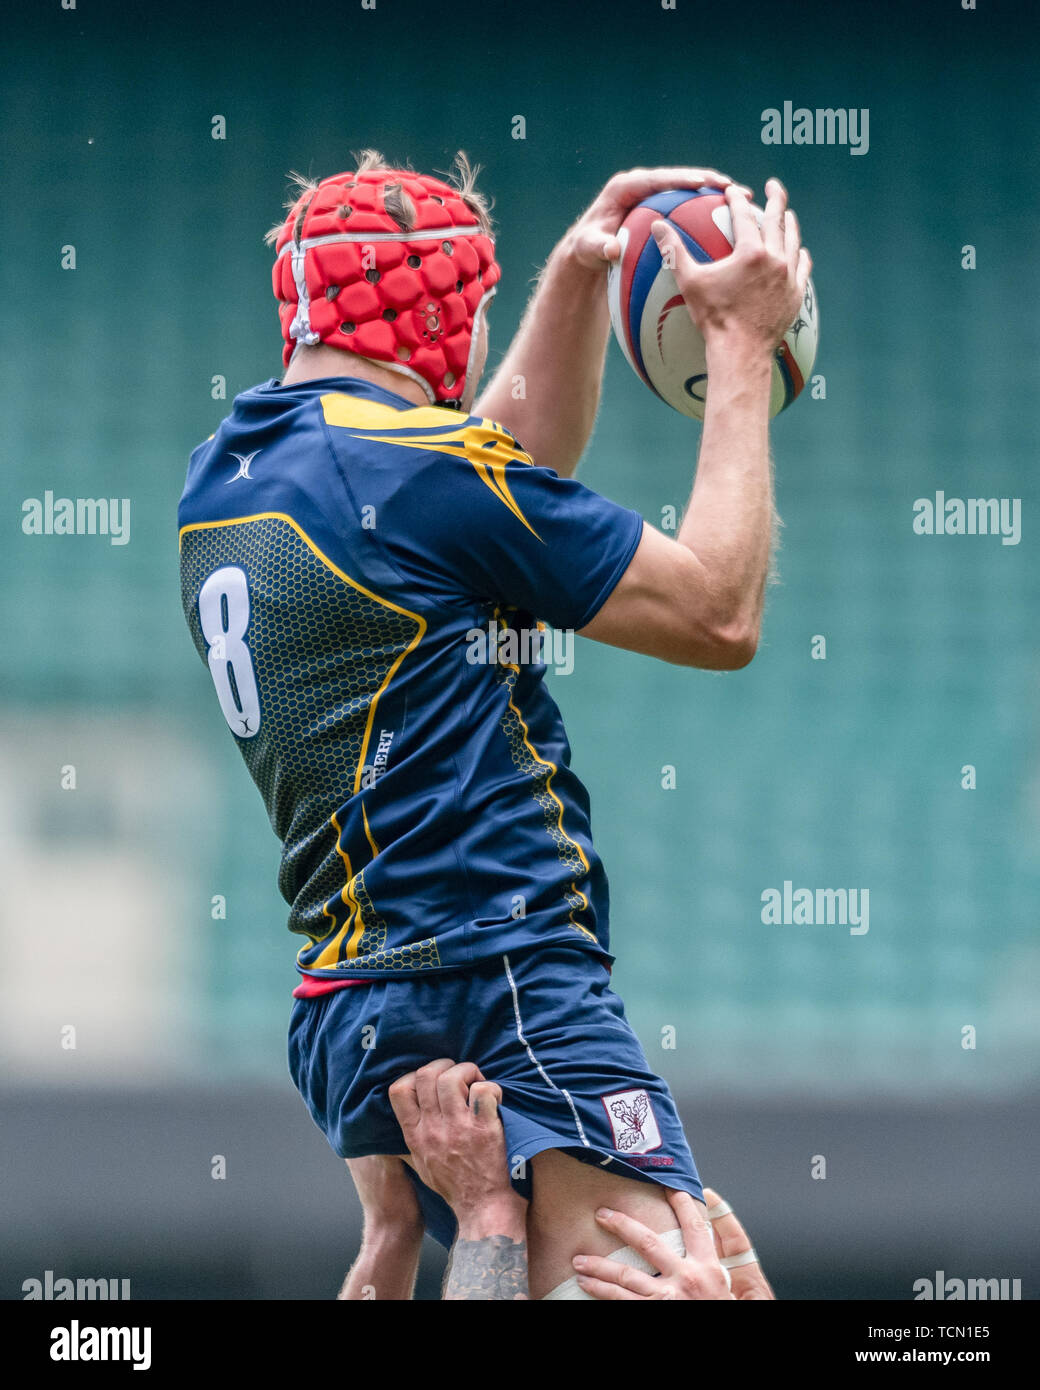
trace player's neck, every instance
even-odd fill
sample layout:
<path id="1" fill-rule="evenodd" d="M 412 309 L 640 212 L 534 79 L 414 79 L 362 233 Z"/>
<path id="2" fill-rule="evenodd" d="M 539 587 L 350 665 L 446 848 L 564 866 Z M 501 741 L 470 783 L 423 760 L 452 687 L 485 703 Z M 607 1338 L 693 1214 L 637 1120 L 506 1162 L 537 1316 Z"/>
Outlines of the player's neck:
<path id="1" fill-rule="evenodd" d="M 403 374 L 379 365 L 354 353 L 324 344 L 299 347 L 282 378 L 283 385 L 329 377 L 346 376 L 360 378 L 381 387 L 421 406 L 429 405 L 429 401 L 422 387 Z"/>

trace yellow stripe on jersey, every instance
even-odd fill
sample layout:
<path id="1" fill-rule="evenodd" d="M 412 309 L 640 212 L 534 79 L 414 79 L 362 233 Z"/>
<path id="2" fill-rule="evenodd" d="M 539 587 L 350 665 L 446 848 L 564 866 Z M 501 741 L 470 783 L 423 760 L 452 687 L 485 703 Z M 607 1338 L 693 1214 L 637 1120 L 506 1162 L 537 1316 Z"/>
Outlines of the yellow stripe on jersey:
<path id="1" fill-rule="evenodd" d="M 364 885 L 364 869 L 354 875 L 349 857 L 341 842 L 341 829 L 334 812 L 330 822 L 336 834 L 336 848 L 345 865 L 346 881 L 340 895 L 341 900 L 347 911 L 347 916 L 343 925 L 332 939 L 320 938 L 328 942 L 321 954 L 307 965 L 306 969 L 321 969 L 334 968 L 340 964 L 340 951 L 346 938 L 346 944 L 343 953 L 343 960 L 357 959 L 361 942 L 369 925 L 366 921 L 359 898 L 358 887 Z M 323 913 L 336 923 L 336 917 L 323 906 Z"/>
<path id="2" fill-rule="evenodd" d="M 183 542 L 184 535 L 189 532 L 241 525 L 265 519 L 275 519 L 288 524 L 319 560 L 349 586 L 375 602 L 413 620 L 417 625 L 416 634 L 403 652 L 395 659 L 381 685 L 371 698 L 364 736 L 354 780 L 353 793 L 359 791 L 374 722 L 377 704 L 403 661 L 420 644 L 428 625 L 423 617 L 375 593 L 349 576 L 324 554 L 292 517 L 281 512 L 264 512 L 225 520 L 187 524 L 179 532 L 179 547 Z"/>
<path id="3" fill-rule="evenodd" d="M 389 668 L 380 686 L 371 696 L 353 786 L 354 793 L 360 791 L 378 703 L 405 658 L 419 645 L 427 630 L 426 620 L 421 616 L 375 593 L 348 575 L 326 556 L 292 517 L 281 512 L 264 512 L 217 521 L 190 523 L 179 532 L 179 547 L 183 546 L 184 538 L 189 532 L 215 530 L 266 520 L 276 520 L 288 525 L 321 563 L 352 589 L 378 604 L 414 621 L 416 625 L 415 635 Z M 327 942 L 319 958 L 308 968 L 328 968 L 337 964 L 340 947 L 346 935 L 351 932 L 346 951 L 350 959 L 355 957 L 366 926 L 356 894 L 355 884 L 363 879 L 363 869 L 355 876 L 348 854 L 341 844 L 341 829 L 334 813 L 330 823 L 335 836 L 335 848 L 345 864 L 346 880 L 340 896 L 348 914 L 346 921 L 340 928 L 337 917 L 323 905 L 323 916 L 331 922 L 328 932 L 319 937 L 308 935 L 309 945 L 300 949 L 297 959 L 315 946 Z M 365 830 L 374 853 L 378 853 L 365 816 Z"/>
<path id="4" fill-rule="evenodd" d="M 468 457 L 481 479 L 538 540 L 543 540 L 528 522 L 515 500 L 508 486 L 505 475 L 506 464 L 509 460 L 497 453 L 492 457 L 476 456 L 467 449 Z"/>
<path id="5" fill-rule="evenodd" d="M 344 959 L 356 959 L 367 925 L 355 885 L 363 881 L 364 869 L 355 875 L 352 870 L 350 859 L 340 843 L 340 828 L 334 813 L 331 822 L 337 834 L 337 847 L 346 867 L 347 881 L 340 896 L 348 909 L 348 920 L 338 935 L 308 968 L 327 968 L 338 964 L 339 944 L 347 937 Z M 372 851 L 373 860 L 379 852 L 370 828 L 365 807 L 362 801 L 362 814 L 365 833 Z"/>
<path id="6" fill-rule="evenodd" d="M 343 393 L 328 393 L 320 397 L 326 423 L 341 427 L 366 430 L 404 428 L 417 428 L 427 430 L 443 429 L 450 433 L 459 430 L 459 412 L 441 407 L 416 407 L 404 410 L 381 403 Z"/>
<path id="7" fill-rule="evenodd" d="M 542 803 L 546 828 L 554 840 L 562 862 L 576 868 L 575 858 L 587 876 L 590 870 L 587 857 L 581 845 L 567 834 L 563 824 L 564 804 L 552 786 L 552 778 L 558 771 L 557 765 L 539 753 L 531 740 L 529 728 L 515 700 L 515 685 L 520 672 L 519 664 L 503 662 L 501 666 L 504 676 L 502 681 L 508 692 L 508 714 L 499 722 L 510 744 L 510 752 L 517 769 L 532 776 L 534 797 L 541 802 L 541 795 L 555 807 L 555 814 Z M 567 918 L 573 928 L 595 942 L 595 934 L 573 917 L 576 910 L 586 910 L 589 905 L 587 896 L 577 884 L 577 874 L 570 884 L 571 909 Z M 523 758 L 513 736 L 518 731 L 529 758 Z M 534 773 L 533 768 L 548 769 L 542 777 Z M 510 730 L 510 715 L 515 722 L 516 730 Z M 500 617 L 497 608 L 494 617 Z M 555 820 L 555 826 L 551 825 L 551 818 Z"/>
<path id="8" fill-rule="evenodd" d="M 560 839 L 575 850 L 587 875 L 591 870 L 583 848 L 567 834 L 563 826 L 564 805 L 552 786 L 552 777 L 559 770 L 552 761 L 541 756 L 531 741 L 528 727 L 514 699 L 514 695 L 511 690 L 508 705 L 516 717 L 522 731 L 523 741 L 534 761 L 549 770 L 544 780 L 544 792 L 557 807 L 556 826 Z M 575 907 L 567 915 L 571 926 L 592 941 L 596 941 L 595 934 L 574 918 Z M 577 906 L 582 912 L 588 908 L 588 898 L 573 880 L 570 886 L 575 898 L 579 900 Z M 520 668 L 513 666 L 513 670 L 518 673 Z"/>
<path id="9" fill-rule="evenodd" d="M 362 800 L 362 814 L 365 833 L 372 851 L 373 860 L 378 855 L 379 850 L 369 825 L 366 809 Z"/>
<path id="10" fill-rule="evenodd" d="M 351 891 L 354 874 L 349 856 L 341 841 L 341 828 L 334 812 L 329 820 L 336 836 L 335 847 L 345 866 L 346 881 L 341 891 L 340 898 L 347 910 L 347 917 L 344 924 L 325 948 L 316 961 L 312 963 L 314 968 L 327 968 L 337 965 L 340 944 L 356 921 L 360 924 L 361 918 L 360 909 Z M 333 916 L 325 906 L 323 913 L 327 916 Z"/>
<path id="11" fill-rule="evenodd" d="M 378 403 L 340 394 L 330 394 L 321 398 L 326 423 L 363 432 L 354 436 L 360 439 L 443 453 L 468 460 L 486 486 L 539 541 L 543 540 L 530 524 L 513 496 L 506 479 L 506 464 L 515 462 L 533 466 L 533 461 L 510 434 L 494 421 L 481 419 L 479 424 L 443 422 L 444 409 L 434 407 L 399 410 Z"/>
<path id="12" fill-rule="evenodd" d="M 357 958 L 360 943 L 365 931 L 365 923 L 361 908 L 353 889 L 353 881 L 344 888 L 344 894 L 349 896 L 350 901 L 354 907 L 356 915 L 355 919 L 356 923 L 355 928 L 347 942 L 344 959 L 353 959 Z"/>

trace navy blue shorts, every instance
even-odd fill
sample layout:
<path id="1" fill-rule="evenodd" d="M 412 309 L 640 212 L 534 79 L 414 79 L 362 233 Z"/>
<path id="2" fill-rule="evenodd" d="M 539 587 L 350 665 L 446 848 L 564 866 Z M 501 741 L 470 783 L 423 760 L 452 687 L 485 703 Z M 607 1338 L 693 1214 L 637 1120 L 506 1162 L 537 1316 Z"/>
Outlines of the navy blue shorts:
<path id="1" fill-rule="evenodd" d="M 581 948 L 553 947 L 485 960 L 467 969 L 404 979 L 377 980 L 295 1003 L 289 1023 L 289 1069 L 296 1086 L 334 1151 L 344 1158 L 407 1152 L 388 1098 L 388 1087 L 400 1076 L 440 1057 L 476 1063 L 487 1079 L 500 1084 L 507 1157 L 514 1186 L 523 1196 L 530 1196 L 529 1158 L 550 1147 L 625 1176 L 684 1190 L 702 1200 L 702 1186 L 668 1085 L 651 1071 L 600 956 Z M 448 1247 L 454 1238 L 456 1221 L 446 1203 L 413 1176 L 429 1233 Z"/>

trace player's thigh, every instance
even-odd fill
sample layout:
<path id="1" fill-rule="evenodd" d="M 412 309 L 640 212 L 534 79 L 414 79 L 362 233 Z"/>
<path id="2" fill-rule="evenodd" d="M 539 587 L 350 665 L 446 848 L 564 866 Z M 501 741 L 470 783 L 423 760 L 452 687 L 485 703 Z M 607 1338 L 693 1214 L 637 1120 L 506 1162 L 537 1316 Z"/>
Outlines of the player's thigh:
<path id="1" fill-rule="evenodd" d="M 559 1150 L 547 1149 L 531 1158 L 532 1194 L 528 1217 L 529 1278 L 531 1298 L 539 1299 L 575 1273 L 572 1262 L 574 1254 L 609 1255 L 619 1248 L 617 1236 L 604 1232 L 595 1219 L 595 1212 L 601 1205 L 624 1212 L 657 1232 L 673 1230 L 679 1225 L 663 1185 L 625 1177 L 578 1160 Z"/>

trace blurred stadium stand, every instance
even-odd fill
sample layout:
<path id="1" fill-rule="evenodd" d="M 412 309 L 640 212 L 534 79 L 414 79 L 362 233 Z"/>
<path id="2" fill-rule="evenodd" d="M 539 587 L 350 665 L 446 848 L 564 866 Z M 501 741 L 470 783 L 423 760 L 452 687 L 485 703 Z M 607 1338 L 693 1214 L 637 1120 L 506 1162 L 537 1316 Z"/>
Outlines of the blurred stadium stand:
<path id="1" fill-rule="evenodd" d="M 0 714 L 0 1172 L 0 1297 L 42 1272 L 131 1277 L 135 1296 L 328 1296 L 357 1242 L 357 1212 L 346 1177 L 291 1089 L 284 1062 L 294 949 L 275 887 L 277 847 L 189 640 L 179 607 L 174 516 L 189 450 L 216 427 L 234 393 L 281 371 L 265 229 L 277 217 L 288 168 L 333 173 L 363 144 L 442 170 L 459 144 L 486 167 L 481 182 L 495 194 L 504 280 L 490 317 L 495 365 L 551 243 L 616 167 L 702 159 L 760 186 L 774 170 L 787 180 L 815 258 L 826 400 L 803 399 L 774 429 L 783 546 L 758 659 L 738 675 L 695 674 L 580 642 L 574 674 L 553 677 L 612 883 L 615 980 L 650 1056 L 680 1096 L 701 1170 L 739 1206 L 783 1291 L 810 1297 L 909 1296 L 912 1280 L 934 1272 L 1022 1277 L 1035 1295 L 1036 1144 L 1040 1067 L 1040 801 L 1036 384 L 1040 350 L 1034 90 L 1037 37 L 1006 12 L 966 15 L 953 5 L 800 6 L 797 27 L 773 7 L 736 6 L 703 27 L 690 11 L 655 12 L 620 45 L 614 27 L 534 2 L 474 21 L 479 53 L 438 75 L 440 106 L 431 109 L 420 12 L 310 7 L 327 39 L 302 82 L 286 68 L 283 7 L 229 0 L 186 35 L 179 12 L 105 0 L 74 13 L 26 8 L 12 19 L 1 97 L 6 171 L 0 275 L 11 349 L 4 369 Z M 698 432 L 651 398 L 612 347 L 599 424 L 581 476 L 654 522 L 685 502 Z M 761 145 L 759 112 L 785 101 L 871 108 L 871 151 Z M 1023 498 L 1024 541 L 914 536 L 912 504 L 935 494 Z M 22 535 L 21 502 L 44 494 L 131 498 L 131 541 Z M 784 884 L 870 890 L 870 930 L 762 925 L 761 893 Z M 335 34 L 351 54 L 349 69 L 327 62 Z M 978 270 L 961 270 L 962 244 L 978 246 Z M 513 112 L 526 113 L 527 140 L 510 139 Z M 208 1175 L 216 1153 L 229 1157 L 226 1182 Z M 210 139 L 212 114 L 227 116 L 227 140 Z M 827 1181 L 809 1179 L 814 1154 L 827 1156 Z M 59 269 L 63 245 L 76 245 L 76 271 Z M 809 659 L 814 635 L 827 637 L 827 660 Z M 971 763 L 979 789 L 961 790 L 961 766 Z M 422 1290 L 436 1297 L 433 1251 Z M 393 43 L 392 85 L 379 57 Z"/>

